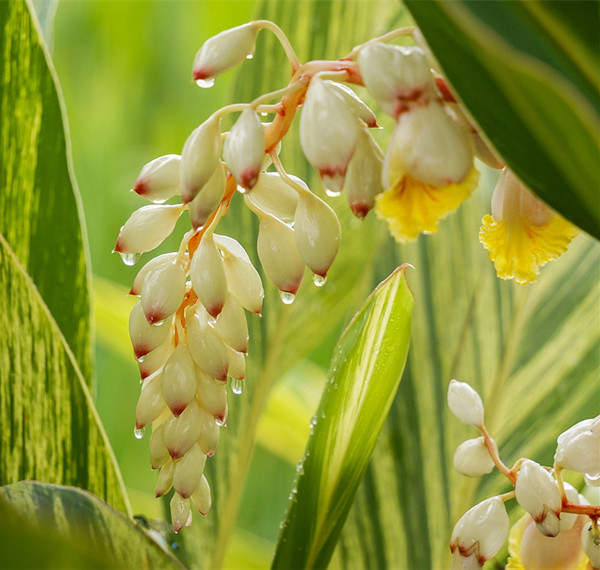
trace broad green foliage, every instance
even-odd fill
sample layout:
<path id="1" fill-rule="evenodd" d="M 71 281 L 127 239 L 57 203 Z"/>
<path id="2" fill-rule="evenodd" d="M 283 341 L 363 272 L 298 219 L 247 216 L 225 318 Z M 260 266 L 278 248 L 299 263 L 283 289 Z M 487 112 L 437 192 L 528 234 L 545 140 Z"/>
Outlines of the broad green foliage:
<path id="1" fill-rule="evenodd" d="M 67 545 L 62 544 L 62 556 L 51 559 L 52 567 L 61 567 L 126 568 L 183 568 L 174 556 L 166 550 L 170 547 L 165 543 L 160 545 L 152 539 L 142 527 L 91 494 L 78 489 L 32 482 L 21 482 L 0 488 L 0 509 L 15 508 L 24 519 L 26 530 L 36 532 L 52 529 L 52 536 L 46 536 L 44 546 L 48 547 L 48 539 L 67 541 Z M 38 558 L 31 559 L 31 546 L 23 546 L 23 536 L 19 536 L 21 547 L 13 550 L 16 554 L 13 559 L 16 567 L 30 567 L 31 562 L 38 560 L 38 568 L 46 564 Z M 30 564 L 19 563 L 18 554 Z"/>
<path id="2" fill-rule="evenodd" d="M 378 287 L 344 332 L 335 351 L 328 380 L 318 409 L 311 423 L 311 434 L 304 457 L 298 469 L 298 475 L 283 525 L 274 559 L 273 568 L 319 568 L 327 566 L 380 432 L 400 381 L 409 346 L 413 300 L 404 275 L 407 266 L 402 266 Z"/>
<path id="3" fill-rule="evenodd" d="M 515 173 L 544 200 L 577 225 L 595 237 L 600 238 L 600 211 L 597 186 L 600 179 L 600 101 L 598 35 L 600 28 L 600 4 L 596 1 L 556 2 L 465 2 L 405 1 L 450 82 L 479 126 Z"/>
<path id="4" fill-rule="evenodd" d="M 84 239 L 80 223 L 78 198 L 71 182 L 61 110 L 52 72 L 25 2 L 0 2 L 0 44 L 2 51 L 0 62 L 0 281 L 0 317 L 3 333 L 0 345 L 0 483 L 6 484 L 29 478 L 79 486 L 91 490 L 118 508 L 126 509 L 119 473 L 90 395 L 91 380 L 88 283 Z"/>

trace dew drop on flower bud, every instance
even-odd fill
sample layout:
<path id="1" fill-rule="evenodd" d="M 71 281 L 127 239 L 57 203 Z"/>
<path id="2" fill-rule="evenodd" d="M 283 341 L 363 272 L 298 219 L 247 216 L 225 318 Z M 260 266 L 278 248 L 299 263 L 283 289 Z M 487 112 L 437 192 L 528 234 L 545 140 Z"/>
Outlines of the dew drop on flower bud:
<path id="1" fill-rule="evenodd" d="M 284 304 L 289 305 L 293 303 L 295 299 L 295 295 L 293 293 L 285 291 L 280 291 L 280 297 L 282 301 Z"/>
<path id="2" fill-rule="evenodd" d="M 248 54 L 247 56 L 246 54 L 246 59 L 249 60 L 253 59 L 253 54 Z"/>
<path id="3" fill-rule="evenodd" d="M 200 79 L 196 80 L 196 83 L 199 87 L 204 88 L 209 88 L 213 86 L 215 82 L 215 78 L 209 78 L 205 79 Z"/>
<path id="4" fill-rule="evenodd" d="M 240 185 L 237 185 L 237 188 L 236 188 L 239 193 L 244 194 L 248 193 L 248 189 L 247 189 Z"/>
<path id="5" fill-rule="evenodd" d="M 134 431 L 134 435 L 136 439 L 140 440 L 143 438 L 144 434 L 144 428 L 138 429 L 139 428 L 135 428 Z"/>
<path id="6" fill-rule="evenodd" d="M 342 193 L 342 189 L 337 189 L 325 188 L 326 195 L 333 198 L 339 197 Z"/>
<path id="7" fill-rule="evenodd" d="M 243 390 L 243 380 L 235 378 L 231 378 L 231 388 L 234 394 L 238 394 L 236 395 L 242 394 Z"/>
<path id="8" fill-rule="evenodd" d="M 216 425 L 220 427 L 224 427 L 225 426 L 225 422 L 222 418 L 218 417 L 214 417 Z"/>
<path id="9" fill-rule="evenodd" d="M 314 274 L 313 277 L 313 282 L 315 286 L 320 287 L 324 286 L 327 280 L 327 277 L 322 275 Z"/>
<path id="10" fill-rule="evenodd" d="M 119 252 L 119 254 L 124 264 L 128 266 L 132 266 L 136 264 L 139 259 L 141 254 L 139 253 L 129 253 Z"/>

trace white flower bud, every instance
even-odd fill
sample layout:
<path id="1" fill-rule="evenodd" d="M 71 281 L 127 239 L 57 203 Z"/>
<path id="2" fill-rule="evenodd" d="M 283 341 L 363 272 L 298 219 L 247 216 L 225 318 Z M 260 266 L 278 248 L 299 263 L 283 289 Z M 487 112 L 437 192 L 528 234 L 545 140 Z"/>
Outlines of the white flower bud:
<path id="1" fill-rule="evenodd" d="M 260 28 L 255 21 L 226 30 L 207 40 L 196 54 L 193 65 L 193 78 L 197 81 L 202 81 L 219 75 L 238 65 L 253 54 L 257 35 Z"/>
<path id="2" fill-rule="evenodd" d="M 214 326 L 217 333 L 224 343 L 236 351 L 246 353 L 248 345 L 248 329 L 245 312 L 238 300 L 233 295 L 229 294 L 221 312 Z"/>
<path id="3" fill-rule="evenodd" d="M 469 136 L 450 117 L 445 111 L 442 105 L 433 100 L 425 106 L 416 107 L 400 115 L 390 141 L 383 165 L 383 183 L 386 188 L 394 186 L 403 176 L 408 175 L 417 180 L 437 187 L 462 182 L 473 167 L 473 152 Z"/>
<path id="4" fill-rule="evenodd" d="M 211 215 L 219 205 L 223 197 L 226 183 L 226 172 L 224 164 L 219 163 L 211 176 L 202 189 L 189 204 L 190 219 L 193 228 L 198 229 L 204 226 Z"/>
<path id="5" fill-rule="evenodd" d="M 293 230 L 287 225 L 269 214 L 261 213 L 257 244 L 257 253 L 267 277 L 282 291 L 295 294 L 303 278 L 305 265 L 297 247 Z"/>
<path id="6" fill-rule="evenodd" d="M 494 466 L 494 462 L 487 448 L 483 437 L 467 440 L 458 446 L 455 452 L 453 460 L 454 468 L 462 474 L 471 477 L 478 477 L 491 472 Z M 494 441 L 494 447 L 497 453 L 497 448 Z"/>
<path id="7" fill-rule="evenodd" d="M 220 429 L 216 422 L 214 417 L 207 413 L 202 407 L 198 406 L 198 413 L 200 429 L 197 440 L 201 450 L 206 456 L 211 457 L 215 454 L 216 449 L 219 439 Z M 224 425 L 226 417 L 224 417 L 222 425 Z"/>
<path id="8" fill-rule="evenodd" d="M 226 138 L 223 153 L 225 162 L 236 180 L 237 184 L 246 190 L 250 190 L 256 184 L 261 170 L 264 153 L 265 141 L 264 131 L 257 113 L 253 109 L 247 108 L 242 112 Z"/>
<path id="9" fill-rule="evenodd" d="M 365 104 L 351 88 L 344 84 L 327 80 L 324 81 L 329 84 L 330 84 L 333 90 L 340 94 L 354 114 L 370 128 L 376 128 L 378 127 L 375 113 Z"/>
<path id="10" fill-rule="evenodd" d="M 542 466 L 526 458 L 521 465 L 515 486 L 516 498 L 522 508 L 530 513 L 538 528 L 546 536 L 556 536 L 560 529 L 561 494 L 556 481 Z"/>
<path id="11" fill-rule="evenodd" d="M 374 206 L 375 196 L 383 191 L 382 178 L 383 152 L 367 129 L 363 128 L 359 133 L 355 151 L 349 163 L 346 175 L 344 188 L 349 205 L 352 211 L 358 218 L 363 219 Z"/>
<path id="12" fill-rule="evenodd" d="M 187 139 L 182 150 L 180 172 L 182 199 L 184 204 L 192 201 L 208 182 L 215 170 L 220 164 L 219 159 L 222 147 L 222 141 L 219 118 L 212 116 L 191 133 Z"/>
<path id="13" fill-rule="evenodd" d="M 454 527 L 450 543 L 450 548 L 453 553 L 457 551 L 461 557 L 467 558 L 472 556 L 480 566 L 495 555 L 504 544 L 507 538 L 509 529 L 509 519 L 503 502 L 500 497 L 492 497 L 474 506 L 461 517 Z"/>
<path id="14" fill-rule="evenodd" d="M 175 468 L 173 476 L 173 486 L 176 492 L 184 498 L 189 498 L 199 485 L 206 462 L 206 455 L 204 455 L 196 443 L 180 460 L 175 463 Z"/>
<path id="15" fill-rule="evenodd" d="M 170 502 L 170 507 L 172 526 L 175 533 L 179 532 L 184 526 L 188 526 L 191 524 L 192 516 L 189 499 L 182 498 L 178 493 L 175 492 Z"/>
<path id="16" fill-rule="evenodd" d="M 141 292 L 141 303 L 147 320 L 150 324 L 160 323 L 177 311 L 185 295 L 186 275 L 182 264 L 177 258 L 170 262 L 159 265 L 147 274 L 144 279 Z"/>
<path id="17" fill-rule="evenodd" d="M 228 346 L 229 359 L 229 363 L 228 376 L 235 379 L 244 380 L 246 368 L 245 363 L 245 354 L 236 351 Z"/>
<path id="18" fill-rule="evenodd" d="M 205 372 L 211 376 L 223 381 L 227 379 L 227 372 L 229 365 L 228 353 L 226 347 L 214 329 L 208 322 L 208 315 L 203 307 L 199 307 L 194 313 L 188 314 L 187 323 L 187 328 L 188 344 L 192 357 L 198 366 Z"/>
<path id="19" fill-rule="evenodd" d="M 581 544 L 584 551 L 594 568 L 600 568 L 600 532 L 597 527 L 595 530 L 592 523 L 590 520 L 583 528 L 581 535 Z"/>
<path id="20" fill-rule="evenodd" d="M 339 249 L 341 230 L 339 221 L 334 211 L 322 200 L 308 190 L 300 194 L 295 216 L 294 228 L 293 232 L 300 255 L 308 267 L 317 275 L 325 277 Z"/>
<path id="21" fill-rule="evenodd" d="M 157 425 L 152 425 L 152 432 L 149 445 L 150 451 L 150 460 L 152 469 L 157 469 L 164 465 L 170 458 L 169 453 L 164 440 L 164 434 L 165 422 Z"/>
<path id="22" fill-rule="evenodd" d="M 221 424 L 225 424 L 227 413 L 227 392 L 226 383 L 218 381 L 202 371 L 198 368 L 197 371 L 197 384 L 196 391 L 198 400 L 201 406 L 207 411 L 209 415 L 219 420 Z"/>
<path id="23" fill-rule="evenodd" d="M 364 83 L 367 88 L 385 112 L 396 118 L 418 101 L 427 100 L 435 96 L 435 87 L 426 54 L 421 48 L 413 46 L 399 46 L 376 42 L 365 46 L 360 52 L 357 58 Z"/>
<path id="24" fill-rule="evenodd" d="M 161 466 L 157 479 L 155 489 L 155 497 L 159 498 L 167 494 L 171 488 L 173 484 L 173 478 L 175 467 L 174 462 L 169 458 L 165 464 Z"/>
<path id="25" fill-rule="evenodd" d="M 214 234 L 214 238 L 222 252 L 224 256 L 224 265 L 228 288 L 231 294 L 235 296 L 244 308 L 254 313 L 259 314 L 261 313 L 264 294 L 261 278 L 243 247 L 234 239 L 227 236 L 223 236 Z"/>
<path id="26" fill-rule="evenodd" d="M 262 211 L 272 215 L 287 223 L 293 222 L 299 195 L 281 177 L 278 173 L 272 172 L 263 172 L 251 192 L 246 194 L 245 199 L 254 206 Z M 299 178 L 290 176 L 301 185 L 305 185 Z"/>
<path id="27" fill-rule="evenodd" d="M 122 254 L 146 252 L 155 248 L 163 242 L 172 232 L 183 209 L 182 205 L 148 205 L 140 208 L 132 214 L 121 229 L 115 246 L 114 251 Z"/>
<path id="28" fill-rule="evenodd" d="M 172 338 L 170 335 L 162 344 L 147 354 L 138 359 L 138 364 L 142 381 L 144 379 L 158 370 L 163 367 L 167 359 L 173 351 L 174 347 L 172 342 Z"/>
<path id="29" fill-rule="evenodd" d="M 141 391 L 136 408 L 136 429 L 141 429 L 152 422 L 157 419 L 166 408 L 166 404 L 161 395 L 162 379 L 162 372 L 158 371 L 145 379 L 142 385 Z"/>
<path id="30" fill-rule="evenodd" d="M 162 254 L 148 261 L 139 271 L 135 278 L 129 293 L 131 295 L 140 295 L 145 277 L 159 267 L 163 265 L 171 263 L 176 259 L 179 254 L 175 252 Z M 187 258 L 187 253 L 185 255 Z"/>
<path id="31" fill-rule="evenodd" d="M 176 460 L 184 456 L 197 440 L 200 434 L 202 427 L 202 421 L 201 410 L 195 402 L 191 402 L 178 417 L 172 417 L 166 422 L 164 430 L 164 442 L 172 459 Z"/>
<path id="32" fill-rule="evenodd" d="M 202 475 L 200 482 L 198 486 L 194 492 L 191 497 L 192 501 L 196 507 L 196 508 L 202 515 L 206 515 L 209 511 L 211 507 L 211 494 L 209 485 L 206 477 Z"/>
<path id="33" fill-rule="evenodd" d="M 307 91 L 300 119 L 300 142 L 304 153 L 308 161 L 319 171 L 326 189 L 332 194 L 339 194 L 342 188 L 347 166 L 354 152 L 359 130 L 359 123 L 345 97 L 340 94 L 339 90 L 332 87 L 331 83 L 323 80 L 316 76 L 312 80 Z"/>
<path id="34" fill-rule="evenodd" d="M 135 356 L 138 359 L 144 356 L 162 344 L 170 335 L 172 328 L 172 322 L 169 320 L 159 325 L 153 325 L 149 324 L 144 313 L 141 302 L 139 302 L 132 308 L 129 319 L 129 332 Z"/>
<path id="35" fill-rule="evenodd" d="M 557 440 L 557 447 L 554 459 L 555 464 L 561 468 L 582 473 L 596 474 L 600 472 L 600 415 L 595 418 L 584 420 L 576 424 L 561 434 Z"/>
<path id="36" fill-rule="evenodd" d="M 180 343 L 171 355 L 166 362 L 163 370 L 162 389 L 162 395 L 164 400 L 174 416 L 179 416 L 195 397 L 196 389 L 196 368 L 187 345 Z"/>
<path id="37" fill-rule="evenodd" d="M 465 423 L 478 427 L 483 426 L 484 416 L 484 409 L 482 401 L 479 395 L 469 384 L 452 379 L 450 382 L 448 390 L 448 405 L 452 413 L 460 420 Z"/>
<path id="38" fill-rule="evenodd" d="M 171 154 L 159 157 L 146 164 L 142 169 L 139 175 L 133 190 L 141 196 L 155 203 L 161 203 L 180 193 L 180 163 L 181 157 L 178 155 Z"/>
<path id="39" fill-rule="evenodd" d="M 205 232 L 191 261 L 190 274 L 192 285 L 200 301 L 211 316 L 217 317 L 224 306 L 228 290 L 222 255 L 216 245 L 212 232 Z"/>

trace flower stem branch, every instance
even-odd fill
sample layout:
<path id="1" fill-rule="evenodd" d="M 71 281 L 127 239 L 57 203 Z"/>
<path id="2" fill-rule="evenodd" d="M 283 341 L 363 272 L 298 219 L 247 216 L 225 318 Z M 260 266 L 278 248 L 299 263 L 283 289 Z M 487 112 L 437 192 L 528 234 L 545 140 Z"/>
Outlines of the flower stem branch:
<path id="1" fill-rule="evenodd" d="M 293 70 L 295 71 L 300 65 L 299 60 L 289 40 L 283 31 L 273 22 L 266 20 L 259 20 L 255 22 L 260 28 L 269 30 L 274 34 L 282 46 Z"/>

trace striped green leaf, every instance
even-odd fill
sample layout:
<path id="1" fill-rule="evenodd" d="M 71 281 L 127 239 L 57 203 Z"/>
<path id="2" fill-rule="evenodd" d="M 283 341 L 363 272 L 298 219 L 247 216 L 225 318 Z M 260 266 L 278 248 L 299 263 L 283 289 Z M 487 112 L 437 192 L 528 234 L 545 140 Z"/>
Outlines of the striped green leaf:
<path id="1" fill-rule="evenodd" d="M 26 2 L 0 2 L 0 325 L 3 332 L 0 344 L 0 485 L 28 478 L 79 486 L 90 490 L 120 509 L 127 509 L 119 472 L 90 396 L 91 376 L 89 295 L 84 238 L 79 212 L 79 199 L 71 179 L 61 106 L 53 72 Z"/>
<path id="2" fill-rule="evenodd" d="M 600 95 L 598 38 L 600 10 L 598 1 L 548 2 L 510 1 L 489 2 L 405 0 L 407 5 L 453 87 L 475 120 L 506 162 L 532 190 L 556 209 L 588 233 L 600 239 L 600 210 L 598 198 L 598 183 L 600 179 Z"/>
<path id="3" fill-rule="evenodd" d="M 0 513 L 14 511 L 23 528 L 9 530 L 9 534 L 2 533 L 0 541 L 3 557 L 0 567 L 49 568 L 184 568 L 171 553 L 163 537 L 156 532 L 152 534 L 142 526 L 132 521 L 90 493 L 75 488 L 25 481 L 0 488 Z M 35 548 L 31 548 L 32 540 L 35 536 Z M 42 552 L 47 558 L 39 557 Z M 0 516 L 1 521 L 8 520 Z"/>
<path id="4" fill-rule="evenodd" d="M 406 267 L 402 266 L 377 288 L 343 334 L 334 354 L 327 384 L 318 410 L 313 420 L 311 434 L 303 460 L 298 469 L 298 475 L 281 531 L 272 568 L 322 568 L 327 566 L 364 473 L 401 379 L 409 345 L 413 299 L 404 274 Z"/>

